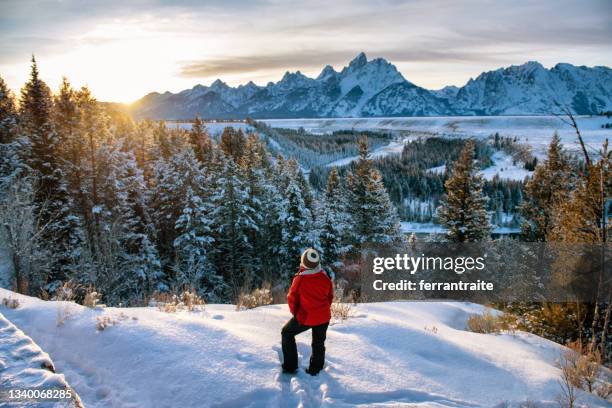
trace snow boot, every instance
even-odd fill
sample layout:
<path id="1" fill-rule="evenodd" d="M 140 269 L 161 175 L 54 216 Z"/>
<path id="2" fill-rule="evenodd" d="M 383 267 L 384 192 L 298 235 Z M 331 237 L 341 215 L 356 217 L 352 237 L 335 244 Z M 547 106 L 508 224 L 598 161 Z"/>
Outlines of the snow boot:
<path id="1" fill-rule="evenodd" d="M 321 370 L 317 370 L 310 368 L 309 368 L 304 371 L 312 376 L 317 376 L 318 374 Z"/>

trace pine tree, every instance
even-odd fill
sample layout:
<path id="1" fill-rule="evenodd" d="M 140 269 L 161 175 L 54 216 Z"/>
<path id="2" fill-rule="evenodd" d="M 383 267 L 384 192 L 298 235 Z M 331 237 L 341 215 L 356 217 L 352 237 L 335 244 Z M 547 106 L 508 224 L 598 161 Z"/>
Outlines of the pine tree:
<path id="1" fill-rule="evenodd" d="M 2 77 L 0 77 L 0 144 L 7 144 L 12 142 L 16 135 L 15 131 L 17 126 L 18 121 L 17 112 L 15 106 L 15 101 L 13 96 Z"/>
<path id="2" fill-rule="evenodd" d="M 589 166 L 589 171 L 582 174 L 577 180 L 575 187 L 571 192 L 565 192 L 564 196 L 558 195 L 559 200 L 555 204 L 551 218 L 551 227 L 546 238 L 553 241 L 561 241 L 579 243 L 599 243 L 604 242 L 604 233 L 603 229 L 605 200 L 612 195 L 612 154 L 608 149 L 608 143 L 606 139 L 600 153 L 601 159 Z"/>
<path id="3" fill-rule="evenodd" d="M 138 167 L 132 153 L 122 151 L 122 140 L 101 146 L 96 156 L 99 160 L 100 202 L 97 208 L 100 230 L 97 234 L 98 240 L 91 249 L 89 281 L 105 296 L 105 300 L 112 305 L 122 302 L 135 303 L 140 302 L 158 288 L 161 277 L 160 263 L 157 251 L 152 241 L 153 229 L 145 198 L 146 188 L 142 172 Z"/>
<path id="4" fill-rule="evenodd" d="M 60 145 L 62 141 L 55 129 L 52 119 L 53 102 L 49 88 L 39 77 L 36 61 L 33 56 L 30 79 L 22 90 L 20 106 L 20 131 L 27 137 L 30 147 L 27 162 L 36 179 L 34 201 L 36 218 L 42 241 L 52 250 L 54 258 L 47 276 L 49 290 L 53 290 L 66 276 L 74 266 L 74 250 L 81 238 L 79 233 L 78 218 L 71 213 L 71 203 L 61 164 Z"/>
<path id="5" fill-rule="evenodd" d="M 213 213 L 215 247 L 214 262 L 217 269 L 224 277 L 226 282 L 230 285 L 229 298 L 236 298 L 243 287 L 252 280 L 253 262 L 249 255 L 252 251 L 252 244 L 247 238 L 257 229 L 257 225 L 253 219 L 254 209 L 248 205 L 248 192 L 244 183 L 240 176 L 237 166 L 230 157 L 223 160 L 223 169 L 216 184 L 217 188 L 212 198 L 212 202 L 215 209 Z"/>
<path id="6" fill-rule="evenodd" d="M 442 224 L 448 228 L 448 238 L 455 242 L 474 242 L 488 239 L 490 232 L 489 218 L 486 209 L 486 203 L 487 199 L 482 190 L 483 186 L 482 178 L 477 175 L 477 169 L 474 164 L 475 146 L 473 141 L 467 141 L 458 159 L 454 164 L 449 178 L 445 183 L 446 195 L 441 205 L 438 209 L 438 216 Z"/>
<path id="7" fill-rule="evenodd" d="M 378 244 L 394 242 L 402 239 L 396 208 L 392 205 L 382 180 L 381 174 L 373 165 L 368 152 L 368 143 L 366 138 L 362 138 L 359 143 L 360 157 L 356 165 L 355 172 L 347 174 L 348 210 L 351 221 L 351 243 L 355 249 L 360 249 L 363 244 Z"/>
<path id="8" fill-rule="evenodd" d="M 26 170 L 25 165 L 20 155 L 25 147 L 17 139 L 17 135 L 18 117 L 14 97 L 0 76 L 0 194 L 16 182 L 17 178 L 25 174 Z"/>
<path id="9" fill-rule="evenodd" d="M 186 287 L 195 289 L 208 298 L 216 300 L 222 299 L 223 293 L 226 287 L 222 277 L 217 274 L 211 258 L 214 243 L 213 232 L 213 217 L 212 192 L 209 188 L 211 175 L 206 175 L 201 169 L 193 151 L 187 149 L 179 156 L 183 170 L 182 175 L 184 186 L 180 196 L 175 197 L 176 205 L 182 209 L 180 216 L 176 219 L 175 226 L 176 237 L 172 243 L 176 252 L 174 268 L 176 275 L 175 283 L 180 287 Z"/>
<path id="10" fill-rule="evenodd" d="M 102 228 L 99 217 L 102 212 L 102 184 L 100 167 L 105 164 L 99 156 L 100 150 L 105 144 L 110 142 L 111 137 L 106 115 L 87 87 L 82 87 L 75 95 L 79 120 L 77 130 L 72 143 L 68 143 L 73 151 L 71 154 L 78 158 L 71 164 L 75 167 L 73 175 L 79 179 L 76 183 L 75 188 L 78 195 L 78 202 L 79 214 L 83 217 L 88 243 L 94 249 L 99 241 Z"/>
<path id="11" fill-rule="evenodd" d="M 156 156 L 168 160 L 173 153 L 172 143 L 171 138 L 170 131 L 164 121 L 160 121 L 154 126 L 153 133 L 153 138 L 155 142 L 156 152 Z"/>
<path id="12" fill-rule="evenodd" d="M 202 119 L 198 116 L 196 116 L 195 120 L 189 132 L 189 140 L 196 157 L 202 164 L 210 161 L 212 150 L 212 142 L 207 132 Z"/>
<path id="13" fill-rule="evenodd" d="M 223 131 L 221 136 L 220 145 L 221 150 L 225 153 L 226 156 L 231 158 L 237 163 L 244 152 L 244 148 L 246 143 L 244 135 L 241 129 L 236 130 L 235 128 L 231 127 L 226 127 Z"/>
<path id="14" fill-rule="evenodd" d="M 251 284 L 256 286 L 262 283 L 262 267 L 263 255 L 266 251 L 265 244 L 265 240 L 262 233 L 266 227 L 265 222 L 266 207 L 265 206 L 266 199 L 265 195 L 270 191 L 266 188 L 266 172 L 269 168 L 270 164 L 268 155 L 256 134 L 248 135 L 243 154 L 239 162 L 242 177 L 244 181 L 247 192 L 247 208 L 252 209 L 251 217 L 257 228 L 250 229 L 250 235 L 247 237 L 251 245 L 252 251 L 250 255 L 252 260 L 253 276 Z"/>
<path id="15" fill-rule="evenodd" d="M 572 188 L 573 181 L 570 163 L 563 149 L 559 136 L 555 132 L 548 149 L 547 158 L 537 166 L 532 177 L 526 184 L 524 202 L 521 208 L 524 222 L 521 228 L 524 239 L 531 241 L 546 241 L 554 226 L 553 218 L 557 209 L 557 204 L 566 200 Z"/>
<path id="16" fill-rule="evenodd" d="M 319 218 L 322 225 L 320 226 L 321 234 L 321 248 L 325 262 L 332 265 L 339 265 L 343 249 L 343 244 L 348 230 L 345 198 L 346 194 L 343 189 L 337 168 L 333 167 L 329 174 L 324 199 L 324 204 L 322 208 L 322 213 Z"/>

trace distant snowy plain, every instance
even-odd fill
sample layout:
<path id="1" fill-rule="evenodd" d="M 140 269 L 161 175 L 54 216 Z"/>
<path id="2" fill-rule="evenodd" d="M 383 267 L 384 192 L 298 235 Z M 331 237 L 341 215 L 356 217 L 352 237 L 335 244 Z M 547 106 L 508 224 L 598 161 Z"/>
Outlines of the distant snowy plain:
<path id="1" fill-rule="evenodd" d="M 536 151 L 542 151 L 548 144 L 554 132 L 559 134 L 565 146 L 569 149 L 575 149 L 577 140 L 575 130 L 558 117 L 554 116 L 468 116 L 454 117 L 402 117 L 380 118 L 328 118 L 306 119 L 270 119 L 262 121 L 273 127 L 288 128 L 301 128 L 316 133 L 321 133 L 347 129 L 381 131 L 387 131 L 401 134 L 405 132 L 420 132 L 434 136 L 457 137 L 477 137 L 482 138 L 490 136 L 498 132 L 501 136 L 517 137 L 520 142 L 527 143 L 533 146 Z M 579 116 L 576 121 L 588 145 L 598 149 L 606 138 L 612 137 L 612 129 L 602 129 L 601 124 L 612 123 L 612 119 L 601 116 Z"/>

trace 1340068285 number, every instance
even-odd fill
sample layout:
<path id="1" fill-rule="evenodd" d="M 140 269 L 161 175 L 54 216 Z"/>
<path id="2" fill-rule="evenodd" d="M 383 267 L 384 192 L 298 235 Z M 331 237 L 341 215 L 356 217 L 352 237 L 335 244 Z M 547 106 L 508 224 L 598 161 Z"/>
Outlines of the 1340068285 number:
<path id="1" fill-rule="evenodd" d="M 8 402 L 45 401 L 51 401 L 68 400 L 73 398 L 73 391 L 69 388 L 51 388 L 47 389 L 37 388 L 16 388 L 5 390 L 0 392 L 0 402 Z"/>

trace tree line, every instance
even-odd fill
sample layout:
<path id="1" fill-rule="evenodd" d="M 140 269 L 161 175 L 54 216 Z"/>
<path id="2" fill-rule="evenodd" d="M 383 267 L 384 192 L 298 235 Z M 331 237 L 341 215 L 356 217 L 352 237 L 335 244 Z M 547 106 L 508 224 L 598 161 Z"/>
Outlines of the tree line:
<path id="1" fill-rule="evenodd" d="M 0 216 L 2 240 L 12 262 L 14 289 L 24 294 L 52 296 L 67 280 L 100 291 L 106 304 L 140 305 L 155 292 L 187 288 L 195 289 L 209 301 L 233 302 L 240 292 L 261 285 L 264 281 L 286 286 L 299 265 L 299 254 L 307 247 L 319 248 L 326 265 L 337 265 L 345 254 L 358 250 L 364 242 L 387 242 L 401 239 L 397 215 L 378 172 L 369 160 L 367 139 L 359 142 L 361 157 L 355 170 L 342 177 L 330 176 L 325 195 L 314 193 L 296 160 L 272 156 L 257 133 L 246 134 L 228 126 L 217 142 L 210 137 L 199 117 L 190 130 L 171 129 L 163 122 L 133 122 L 130 118 L 99 103 L 87 88 L 73 89 L 66 78 L 55 96 L 40 78 L 36 62 L 33 58 L 30 77 L 17 102 L 0 78 Z"/>

